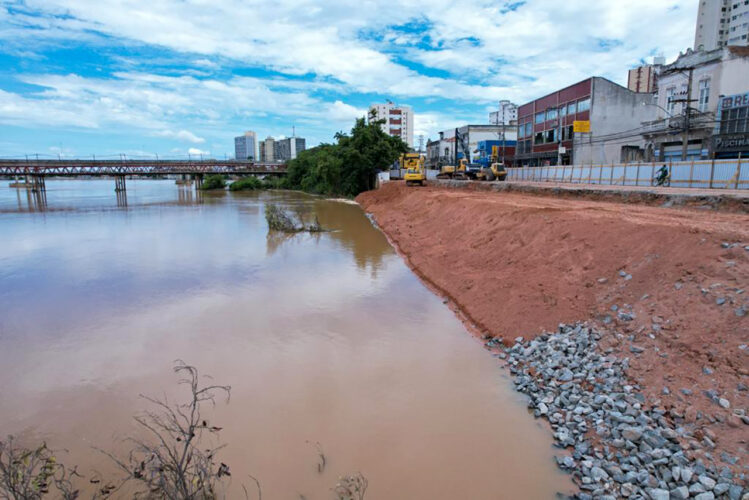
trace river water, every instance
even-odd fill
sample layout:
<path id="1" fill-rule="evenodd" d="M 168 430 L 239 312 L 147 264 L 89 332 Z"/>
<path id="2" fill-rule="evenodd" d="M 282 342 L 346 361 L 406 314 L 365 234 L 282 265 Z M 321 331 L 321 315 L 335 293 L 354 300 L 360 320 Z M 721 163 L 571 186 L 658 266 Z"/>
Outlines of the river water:
<path id="1" fill-rule="evenodd" d="M 368 499 L 550 499 L 558 491 L 570 491 L 570 481 L 555 469 L 550 432 L 528 415 L 523 398 L 515 392 L 495 359 L 469 334 L 451 311 L 417 279 L 357 205 L 286 192 L 210 193 L 199 195 L 170 181 L 128 181 L 127 201 L 115 197 L 113 180 L 59 181 L 48 181 L 46 201 L 0 184 L 0 435 L 15 434 L 28 444 L 45 439 L 51 447 L 68 450 L 62 460 L 79 464 L 81 472 L 108 474 L 108 462 L 93 446 L 123 453 L 123 438 L 138 431 L 131 417 L 149 406 L 137 395 L 184 397 L 171 370 L 176 358 L 191 364 L 218 383 L 232 385 L 231 400 L 203 409 L 211 425 L 222 426 L 220 459 L 232 468 L 229 498 L 242 497 L 240 485 L 253 486 L 249 473 L 261 480 L 264 498 L 328 499 L 339 476 L 360 470 L 369 480 Z M 262 209 L 271 201 L 310 219 L 316 215 L 330 233 L 288 236 L 268 233 Z M 317 442 L 327 462 L 319 473 Z"/>

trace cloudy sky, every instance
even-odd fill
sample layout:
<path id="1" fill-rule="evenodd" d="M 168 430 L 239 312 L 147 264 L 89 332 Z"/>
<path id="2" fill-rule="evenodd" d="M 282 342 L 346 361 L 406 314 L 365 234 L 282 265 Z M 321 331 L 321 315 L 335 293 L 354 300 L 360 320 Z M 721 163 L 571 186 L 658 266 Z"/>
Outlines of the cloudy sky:
<path id="1" fill-rule="evenodd" d="M 415 108 L 415 136 L 436 137 L 438 131 L 465 123 L 484 123 L 500 98 L 522 103 L 595 74 L 625 84 L 627 70 L 661 52 L 669 61 L 692 44 L 698 0 L 533 0 L 512 2 L 475 0 L 273 0 L 0 0 L 0 157 L 29 154 L 77 156 L 172 155 L 203 152 L 216 157 L 233 154 L 233 136 L 254 129 L 260 137 L 292 135 L 292 127 L 312 145 L 330 140 L 337 131 L 350 129 L 354 118 L 364 115 L 369 104 L 389 99 Z"/>

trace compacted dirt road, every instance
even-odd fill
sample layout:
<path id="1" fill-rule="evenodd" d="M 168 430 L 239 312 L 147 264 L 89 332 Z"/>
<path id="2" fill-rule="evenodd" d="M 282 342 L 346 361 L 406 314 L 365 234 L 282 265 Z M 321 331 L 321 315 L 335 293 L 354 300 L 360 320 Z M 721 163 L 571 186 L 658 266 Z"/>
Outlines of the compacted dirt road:
<path id="1" fill-rule="evenodd" d="M 401 183 L 386 183 L 381 189 L 361 194 L 356 200 L 369 212 L 419 276 L 448 301 L 477 334 L 511 340 L 519 336 L 529 338 L 546 330 L 554 330 L 560 322 L 590 321 L 609 333 L 603 342 L 621 356 L 630 358 L 630 376 L 639 383 L 651 404 L 664 407 L 675 420 L 698 427 L 697 438 L 716 442 L 715 458 L 738 470 L 746 463 L 749 434 L 749 417 L 745 417 L 749 399 L 749 215 L 692 208 L 668 208 L 570 198 L 451 189 L 442 187 L 408 188 Z M 710 449 L 694 446 L 696 457 Z"/>

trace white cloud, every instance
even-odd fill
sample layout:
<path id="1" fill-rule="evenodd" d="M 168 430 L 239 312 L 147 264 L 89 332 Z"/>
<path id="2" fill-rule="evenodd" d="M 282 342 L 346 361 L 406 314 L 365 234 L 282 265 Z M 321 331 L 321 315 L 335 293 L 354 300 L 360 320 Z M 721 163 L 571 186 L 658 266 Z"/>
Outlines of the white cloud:
<path id="1" fill-rule="evenodd" d="M 230 118 L 261 121 L 274 116 L 318 130 L 348 128 L 351 119 L 366 111 L 344 101 L 357 93 L 379 101 L 382 96 L 396 98 L 406 104 L 411 97 L 455 102 L 455 110 L 416 107 L 416 134 L 433 135 L 436 127 L 450 127 L 455 120 L 486 121 L 474 112 L 503 97 L 521 103 L 595 74 L 623 83 L 627 70 L 641 59 L 662 51 L 669 59 L 691 44 L 696 10 L 693 0 L 615 0 L 587 1 L 529 0 L 513 11 L 497 0 L 433 0 L 427 9 L 417 0 L 395 0 L 391 2 L 350 2 L 343 0 L 278 0 L 271 3 L 247 0 L 190 1 L 166 0 L 145 3 L 139 0 L 0 0 L 0 39 L 8 50 L 36 52 L 60 42 L 106 45 L 144 45 L 184 59 L 182 68 L 166 75 L 139 70 L 149 62 L 130 63 L 112 79 L 41 75 L 21 75 L 23 82 L 44 87 L 44 92 L 30 96 L 0 91 L 0 122 L 8 124 L 65 125 L 92 128 L 122 124 L 158 133 L 178 134 L 187 126 L 196 137 L 163 136 L 198 144 L 194 139 L 216 138 Z M 273 70 L 270 77 L 207 77 L 225 65 Z M 411 22 L 411 30 L 393 26 Z M 472 111 L 461 111 L 461 104 L 473 106 Z"/>
<path id="2" fill-rule="evenodd" d="M 204 156 L 210 155 L 210 151 L 206 151 L 196 148 L 192 147 L 188 149 L 188 153 L 191 155 L 206 155 Z"/>
<path id="3" fill-rule="evenodd" d="M 153 133 L 158 137 L 163 137 L 176 139 L 181 141 L 188 142 L 196 144 L 200 144 L 205 143 L 205 139 L 196 135 L 189 131 L 185 130 L 174 131 L 172 130 L 164 130 Z"/>

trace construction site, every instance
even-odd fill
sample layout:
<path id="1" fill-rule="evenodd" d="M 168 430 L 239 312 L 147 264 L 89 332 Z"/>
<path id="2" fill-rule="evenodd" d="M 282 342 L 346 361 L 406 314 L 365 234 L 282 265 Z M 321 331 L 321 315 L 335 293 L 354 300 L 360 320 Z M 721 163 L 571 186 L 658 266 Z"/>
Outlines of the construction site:
<path id="1" fill-rule="evenodd" d="M 530 396 L 528 406 L 536 417 L 546 419 L 563 454 L 556 458 L 561 468 L 570 472 L 581 490 L 579 498 L 645 497 L 650 498 L 744 498 L 749 418 L 747 345 L 749 341 L 749 191 L 585 185 L 556 182 L 469 182 L 431 180 L 426 187 L 408 187 L 400 182 L 386 182 L 377 190 L 361 194 L 357 200 L 372 217 L 416 274 L 449 305 L 513 378 L 517 390 Z"/>

